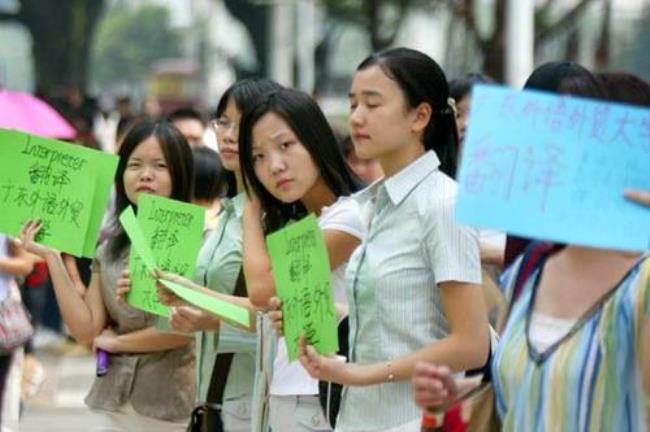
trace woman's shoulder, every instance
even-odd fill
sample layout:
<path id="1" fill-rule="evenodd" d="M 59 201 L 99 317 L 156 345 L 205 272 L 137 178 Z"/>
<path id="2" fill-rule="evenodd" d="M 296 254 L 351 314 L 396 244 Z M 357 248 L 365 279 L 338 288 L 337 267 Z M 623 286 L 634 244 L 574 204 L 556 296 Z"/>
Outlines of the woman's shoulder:
<path id="1" fill-rule="evenodd" d="M 434 171 L 422 181 L 414 191 L 411 204 L 418 216 L 420 224 L 427 227 L 431 227 L 442 221 L 453 221 L 453 213 L 456 203 L 458 192 L 458 185 L 454 180 L 439 171 Z"/>
<path id="2" fill-rule="evenodd" d="M 319 226 L 323 229 L 341 230 L 357 237 L 361 238 L 362 228 L 360 213 L 360 203 L 352 196 L 341 196 L 332 204 L 323 208 L 318 218 Z"/>
<path id="3" fill-rule="evenodd" d="M 358 212 L 360 204 L 353 194 L 349 196 L 341 196 L 337 198 L 335 202 L 328 206 L 323 207 L 321 213 L 321 218 L 325 218 L 329 217 L 334 214 L 346 213 L 353 212 Z"/>
<path id="4" fill-rule="evenodd" d="M 641 256 L 636 264 L 628 273 L 623 282 L 624 289 L 620 296 L 620 300 L 626 300 L 631 301 L 641 308 L 646 310 L 646 313 L 650 313 L 650 252 L 647 252 Z"/>

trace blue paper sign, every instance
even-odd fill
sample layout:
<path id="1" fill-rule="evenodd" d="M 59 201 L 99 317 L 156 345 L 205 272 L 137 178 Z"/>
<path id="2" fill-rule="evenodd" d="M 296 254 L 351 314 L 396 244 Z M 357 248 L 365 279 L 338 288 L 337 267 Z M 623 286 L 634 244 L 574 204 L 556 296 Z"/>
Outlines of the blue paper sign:
<path id="1" fill-rule="evenodd" d="M 575 97 L 481 85 L 475 87 L 472 96 L 471 121 L 462 155 L 456 218 L 460 223 L 486 228 L 494 228 L 525 237 L 596 247 L 626 250 L 650 250 L 650 210 L 625 199 L 622 192 L 627 188 L 650 190 L 650 110 L 621 104 L 605 103 Z"/>

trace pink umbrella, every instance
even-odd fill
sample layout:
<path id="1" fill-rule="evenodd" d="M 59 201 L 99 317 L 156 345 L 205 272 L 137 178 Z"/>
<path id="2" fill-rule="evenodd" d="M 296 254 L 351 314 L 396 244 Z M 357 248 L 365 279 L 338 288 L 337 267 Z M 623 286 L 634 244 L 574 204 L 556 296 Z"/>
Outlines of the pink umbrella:
<path id="1" fill-rule="evenodd" d="M 0 127 L 5 128 L 17 129 L 26 132 L 47 137 L 63 139 L 73 139 L 76 135 L 75 129 L 56 111 L 50 106 L 42 100 L 30 94 L 0 88 Z"/>

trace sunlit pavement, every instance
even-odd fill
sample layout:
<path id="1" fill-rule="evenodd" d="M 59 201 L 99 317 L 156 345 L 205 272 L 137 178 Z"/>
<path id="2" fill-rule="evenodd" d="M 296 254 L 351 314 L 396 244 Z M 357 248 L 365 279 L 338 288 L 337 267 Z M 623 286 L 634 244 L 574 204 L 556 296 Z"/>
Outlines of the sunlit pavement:
<path id="1" fill-rule="evenodd" d="M 86 432 L 93 426 L 90 412 L 83 402 L 85 396 L 92 382 L 95 372 L 95 364 L 94 359 L 89 350 L 77 345 L 62 338 L 56 338 L 49 334 L 39 334 L 36 340 L 36 356 L 41 362 L 45 369 L 45 379 L 38 393 L 25 402 L 20 423 L 20 432 Z"/>

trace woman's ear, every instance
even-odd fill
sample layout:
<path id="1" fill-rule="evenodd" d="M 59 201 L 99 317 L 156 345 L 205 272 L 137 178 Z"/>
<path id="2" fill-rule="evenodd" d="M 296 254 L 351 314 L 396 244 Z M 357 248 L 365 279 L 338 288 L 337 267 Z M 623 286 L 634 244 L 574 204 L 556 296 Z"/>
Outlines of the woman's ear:
<path id="1" fill-rule="evenodd" d="M 425 102 L 421 102 L 412 112 L 413 118 L 411 129 L 414 134 L 419 134 L 423 133 L 426 128 L 431 120 L 432 114 L 432 108 L 430 104 Z"/>

